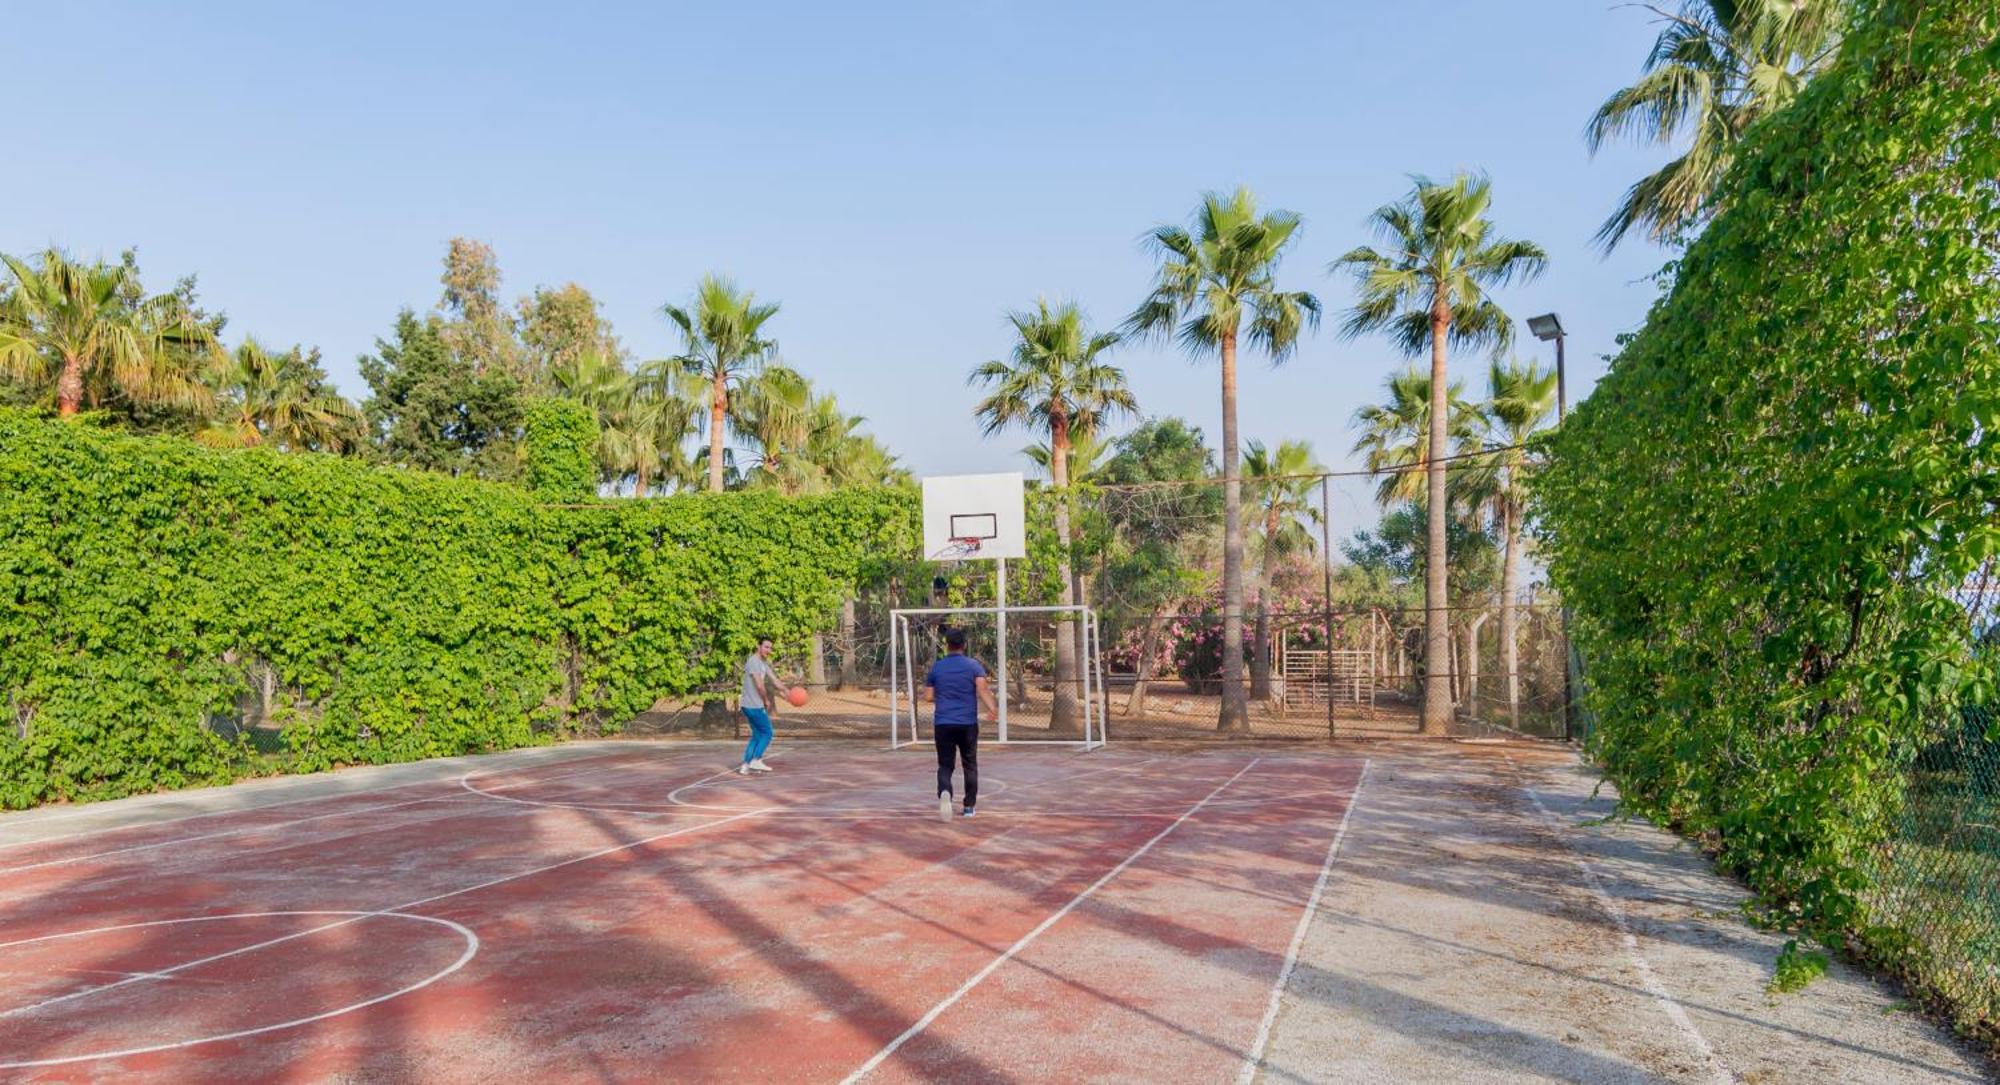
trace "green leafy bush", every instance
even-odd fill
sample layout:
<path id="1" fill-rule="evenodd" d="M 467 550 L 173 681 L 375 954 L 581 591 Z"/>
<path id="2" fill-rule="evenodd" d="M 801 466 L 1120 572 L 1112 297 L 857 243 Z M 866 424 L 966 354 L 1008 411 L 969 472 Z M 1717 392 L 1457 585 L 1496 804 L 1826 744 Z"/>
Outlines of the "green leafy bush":
<path id="1" fill-rule="evenodd" d="M 1536 493 L 1550 575 L 1576 613 L 1573 631 L 1588 671 L 1595 751 L 1631 808 L 1707 839 L 1774 912 L 1829 938 L 1869 929 L 1868 858 L 1894 826 L 1917 752 L 1960 723 L 1960 705 L 1993 703 L 1993 668 L 1974 651 L 1975 622 L 1960 591 L 2000 550 L 2000 193 L 2000 9 L 1989 0 L 1866 0 L 1838 61 L 1791 106 L 1753 128 L 1722 191 L 1723 209 L 1672 272 L 1673 283 L 1595 391 L 1553 441 Z"/>
<path id="2" fill-rule="evenodd" d="M 179 440 L 127 437 L 0 409 L 0 685 L 8 715 L 0 734 L 0 807 L 228 781 L 259 764 L 237 718 L 283 726 L 287 768 L 302 771 L 512 747 L 575 732 L 609 729 L 659 698 L 713 686 L 760 633 L 796 645 L 828 621 L 871 551 L 909 546 L 917 511 L 912 492 L 859 490 L 808 500 L 738 493 L 550 508 L 525 489 L 306 454 L 210 451 Z"/>
<path id="3" fill-rule="evenodd" d="M 529 489 L 549 501 L 572 502 L 585 500 L 595 495 L 599 475 L 597 459 L 600 431 L 595 413 L 586 405 L 573 399 L 548 398 L 531 401 L 525 409 L 524 471 Z"/>
<path id="4" fill-rule="evenodd" d="M 1802 948 L 1798 939 L 1791 939 L 1785 943 L 1774 963 L 1772 977 L 1767 984 L 1767 992 L 1773 994 L 1786 994 L 1801 991 L 1825 974 L 1831 962 L 1826 953 Z"/>

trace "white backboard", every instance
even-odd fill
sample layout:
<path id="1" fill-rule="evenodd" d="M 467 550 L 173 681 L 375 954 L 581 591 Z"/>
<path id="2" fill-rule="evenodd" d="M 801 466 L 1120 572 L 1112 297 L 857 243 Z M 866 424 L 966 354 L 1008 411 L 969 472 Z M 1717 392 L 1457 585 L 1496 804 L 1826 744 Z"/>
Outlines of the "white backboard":
<path id="1" fill-rule="evenodd" d="M 928 559 L 982 560 L 1026 558 L 1024 478 L 1021 472 L 929 477 L 922 479 L 924 557 Z M 962 556 L 952 540 L 969 535 L 980 539 L 977 553 Z"/>

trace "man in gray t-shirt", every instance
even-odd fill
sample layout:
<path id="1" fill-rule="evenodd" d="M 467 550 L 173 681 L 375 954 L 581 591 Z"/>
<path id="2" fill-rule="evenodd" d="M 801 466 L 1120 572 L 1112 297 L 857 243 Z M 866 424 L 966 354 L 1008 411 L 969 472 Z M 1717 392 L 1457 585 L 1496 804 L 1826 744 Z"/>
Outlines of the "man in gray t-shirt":
<path id="1" fill-rule="evenodd" d="M 762 758 L 772 742 L 774 732 L 768 708 L 780 697 L 777 677 L 769 661 L 774 648 L 772 639 L 760 638 L 756 650 L 744 661 L 740 708 L 751 728 L 751 735 L 737 772 L 741 775 L 771 771 Z"/>

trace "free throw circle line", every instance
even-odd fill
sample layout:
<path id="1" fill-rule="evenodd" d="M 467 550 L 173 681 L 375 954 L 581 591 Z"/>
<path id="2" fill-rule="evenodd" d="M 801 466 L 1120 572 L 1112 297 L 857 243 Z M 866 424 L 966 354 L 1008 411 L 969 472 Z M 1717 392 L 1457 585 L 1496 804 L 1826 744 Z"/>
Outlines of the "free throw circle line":
<path id="1" fill-rule="evenodd" d="M 437 917 L 394 911 L 350 911 L 316 910 L 237 913 L 150 921 L 90 929 L 0 943 L 1 948 L 130 929 L 233 919 L 291 916 L 346 916 L 349 923 L 365 918 L 395 918 L 434 924 L 454 930 L 466 943 L 459 957 L 446 967 L 417 982 L 379 996 L 323 1012 L 278 1023 L 209 1036 L 122 1049 L 40 1059 L 0 1062 L 0 1069 L 23 1069 L 134 1056 L 250 1037 L 293 1028 L 347 1014 L 421 990 L 462 969 L 479 952 L 480 941 L 476 933 L 461 924 Z M 345 924 L 337 923 L 314 928 L 312 933 Z M 36 1005 L 49 1005 L 57 999 Z"/>

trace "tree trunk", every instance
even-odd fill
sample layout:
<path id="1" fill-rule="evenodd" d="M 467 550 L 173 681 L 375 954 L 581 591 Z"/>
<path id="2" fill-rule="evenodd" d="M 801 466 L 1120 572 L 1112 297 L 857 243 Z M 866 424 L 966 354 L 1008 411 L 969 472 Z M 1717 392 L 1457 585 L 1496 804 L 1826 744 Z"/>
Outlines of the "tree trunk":
<path id="1" fill-rule="evenodd" d="M 825 692 L 827 687 L 824 640 L 822 634 L 816 631 L 809 635 L 807 674 L 807 689 L 815 695 Z"/>
<path id="2" fill-rule="evenodd" d="M 1244 584 L 1244 547 L 1239 470 L 1240 455 L 1237 415 L 1237 337 L 1233 329 L 1224 333 L 1221 343 L 1222 399 L 1222 463 L 1224 482 L 1223 610 L 1222 683 L 1218 731 L 1249 732 L 1248 705 L 1244 680 L 1243 623 L 1245 597 Z"/>
<path id="3" fill-rule="evenodd" d="M 856 606 L 854 598 L 850 595 L 842 601 L 839 641 L 840 660 L 839 669 L 839 689 L 846 690 L 854 688 L 857 684 L 856 661 Z"/>
<path id="4" fill-rule="evenodd" d="M 73 354 L 65 353 L 57 385 L 58 412 L 60 417 L 69 417 L 78 413 L 83 395 L 83 384 L 80 359 Z"/>
<path id="5" fill-rule="evenodd" d="M 1422 733 L 1439 737 L 1449 733 L 1453 716 L 1450 665 L 1452 650 L 1447 610 L 1448 516 L 1445 462 L 1448 429 L 1447 366 L 1446 346 L 1451 313 L 1442 294 L 1434 300 L 1430 316 L 1431 354 L 1429 433 L 1427 455 L 1428 529 L 1425 594 L 1426 666 L 1423 688 Z"/>
<path id="6" fill-rule="evenodd" d="M 1469 622 L 1466 631 L 1464 646 L 1463 680 L 1460 684 L 1462 702 L 1470 715 L 1479 716 L 1478 693 L 1479 663 L 1478 658 L 1478 633 L 1485 615 L 1478 615 Z"/>
<path id="7" fill-rule="evenodd" d="M 1270 569 L 1272 542 L 1276 534 L 1278 516 L 1275 507 L 1266 515 L 1264 552 L 1260 565 L 1257 584 L 1257 607 L 1254 640 L 1251 651 L 1251 696 L 1253 700 L 1266 701 L 1271 698 L 1272 642 L 1268 597 L 1271 583 Z"/>
<path id="8" fill-rule="evenodd" d="M 1270 701 L 1273 696 L 1272 672 L 1274 664 L 1272 646 L 1274 637 L 1265 586 L 1258 589 L 1251 653 L 1251 698 L 1256 701 Z"/>
<path id="9" fill-rule="evenodd" d="M 1149 616 L 1136 663 L 1134 685 L 1126 707 L 1126 716 L 1144 712 L 1145 702 L 1154 656 L 1157 651 L 1162 615 L 1157 611 Z"/>
<path id="10" fill-rule="evenodd" d="M 1504 673 L 1509 725 L 1517 729 L 1521 724 L 1519 706 L 1518 623 L 1517 601 L 1520 548 L 1520 527 L 1518 513 L 1510 494 L 1503 494 L 1501 505 L 1504 540 L 1504 555 L 1501 586 L 1500 633 L 1501 666 Z M 1511 489 L 1516 464 L 1510 464 L 1507 482 Z"/>
<path id="11" fill-rule="evenodd" d="M 635 498 L 645 498 L 648 493 L 648 474 L 642 462 L 636 469 L 636 475 Z"/>
<path id="12" fill-rule="evenodd" d="M 711 401 L 709 445 L 708 488 L 711 493 L 721 493 L 724 485 L 723 462 L 723 438 L 727 404 L 726 374 L 719 367 L 714 375 Z"/>
<path id="13" fill-rule="evenodd" d="M 1055 525 L 1059 548 L 1058 561 L 1059 602 L 1066 607 L 1075 603 L 1075 588 L 1070 554 L 1071 530 L 1067 489 L 1070 436 L 1068 417 L 1059 410 L 1051 416 L 1050 474 L 1055 493 Z M 1067 734 L 1080 731 L 1080 682 L 1075 638 L 1066 621 L 1057 621 L 1054 633 L 1054 683 L 1049 731 Z"/>

